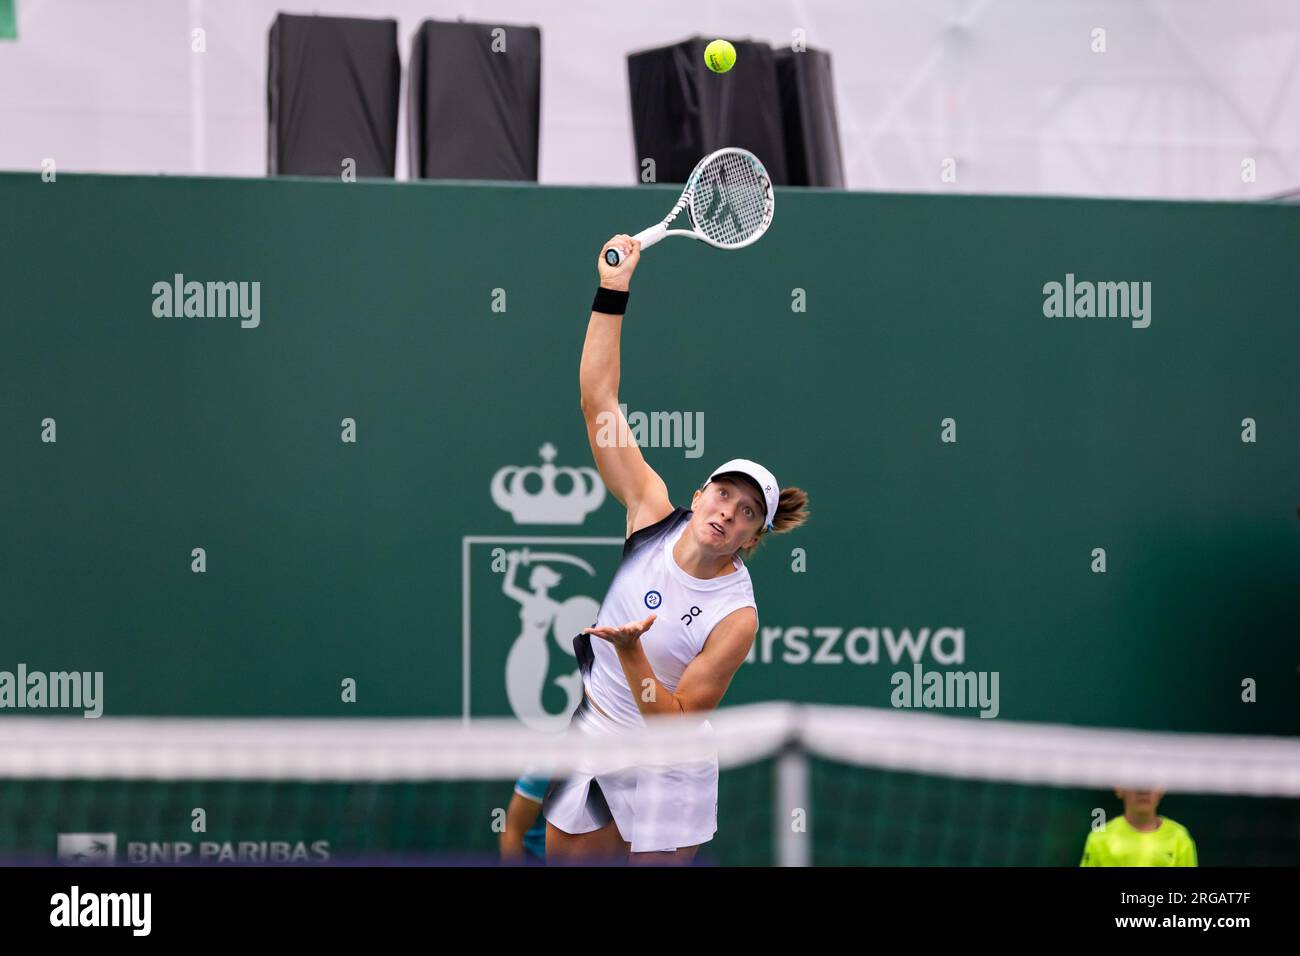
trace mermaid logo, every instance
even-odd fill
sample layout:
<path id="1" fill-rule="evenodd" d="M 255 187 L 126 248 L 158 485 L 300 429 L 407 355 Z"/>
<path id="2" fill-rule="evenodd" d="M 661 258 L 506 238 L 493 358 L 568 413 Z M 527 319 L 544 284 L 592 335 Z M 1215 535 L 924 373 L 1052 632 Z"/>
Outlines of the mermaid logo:
<path id="1" fill-rule="evenodd" d="M 526 725 L 542 732 L 563 731 L 583 697 L 582 681 L 573 646 L 574 637 L 597 620 L 603 575 L 609 575 L 625 541 L 620 537 L 470 535 L 462 538 L 463 579 L 464 717 L 487 716 L 508 711 Z M 489 489 L 492 501 L 518 524 L 578 525 L 605 500 L 606 488 L 594 468 L 556 467 L 557 450 L 549 441 L 540 448 L 541 467 L 505 466 L 494 472 Z"/>
<path id="2" fill-rule="evenodd" d="M 595 624 L 600 604 L 588 595 L 576 595 L 560 602 L 548 594 L 564 577 L 550 565 L 566 564 L 580 568 L 594 579 L 595 571 L 589 563 L 575 556 L 558 552 L 531 553 L 527 547 L 506 553 L 507 568 L 502 592 L 520 605 L 520 630 L 507 656 L 505 678 L 507 695 L 514 714 L 528 726 L 544 731 L 562 731 L 583 695 L 582 679 L 578 668 L 553 680 L 568 696 L 563 710 L 553 713 L 543 707 L 543 698 L 550 661 L 548 634 L 563 651 L 573 657 L 572 639 L 583 629 Z M 522 566 L 531 566 L 526 589 L 517 584 L 517 571 Z"/>

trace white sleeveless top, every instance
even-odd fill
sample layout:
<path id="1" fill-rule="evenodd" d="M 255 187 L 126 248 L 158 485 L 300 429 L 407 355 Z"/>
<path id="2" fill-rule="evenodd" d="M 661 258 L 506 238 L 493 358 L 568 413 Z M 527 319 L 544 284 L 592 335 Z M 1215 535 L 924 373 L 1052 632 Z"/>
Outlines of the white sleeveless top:
<path id="1" fill-rule="evenodd" d="M 699 653 L 715 624 L 737 609 L 746 606 L 757 608 L 748 569 L 737 555 L 732 564 L 738 570 L 712 579 L 695 578 L 680 568 L 671 551 L 689 523 L 692 511 L 679 507 L 659 522 L 636 531 L 625 543 L 624 554 L 598 612 L 596 626 L 619 626 L 657 614 L 654 624 L 641 636 L 641 645 L 658 681 L 674 692 L 685 669 Z M 612 644 L 599 637 L 583 634 L 573 640 L 587 694 L 616 724 L 630 728 L 645 724 Z"/>

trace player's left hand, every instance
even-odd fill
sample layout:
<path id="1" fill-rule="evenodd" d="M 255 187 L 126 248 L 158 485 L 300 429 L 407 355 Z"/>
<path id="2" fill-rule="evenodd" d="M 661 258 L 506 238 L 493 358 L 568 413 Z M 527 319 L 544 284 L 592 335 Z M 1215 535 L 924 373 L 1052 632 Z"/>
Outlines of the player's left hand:
<path id="1" fill-rule="evenodd" d="M 653 613 L 643 620 L 615 627 L 611 626 L 589 627 L 583 629 L 582 633 L 591 634 L 608 641 L 617 648 L 624 649 L 632 647 L 652 625 L 657 616 Z"/>

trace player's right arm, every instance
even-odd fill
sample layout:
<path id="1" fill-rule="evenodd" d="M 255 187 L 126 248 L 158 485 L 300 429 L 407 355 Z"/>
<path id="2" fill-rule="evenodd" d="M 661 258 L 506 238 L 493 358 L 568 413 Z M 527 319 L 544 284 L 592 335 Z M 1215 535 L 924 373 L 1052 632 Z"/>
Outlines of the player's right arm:
<path id="1" fill-rule="evenodd" d="M 581 404 L 594 461 L 607 488 L 627 509 L 627 536 L 661 519 L 673 510 L 665 483 L 646 462 L 630 431 L 619 405 L 621 315 L 591 312 L 580 365 L 580 386 Z M 617 235 L 605 244 L 597 261 L 602 287 L 626 292 L 640 256 L 640 243 L 626 235 Z M 604 261 L 604 250 L 616 244 L 624 254 L 620 265 L 612 268 Z"/>

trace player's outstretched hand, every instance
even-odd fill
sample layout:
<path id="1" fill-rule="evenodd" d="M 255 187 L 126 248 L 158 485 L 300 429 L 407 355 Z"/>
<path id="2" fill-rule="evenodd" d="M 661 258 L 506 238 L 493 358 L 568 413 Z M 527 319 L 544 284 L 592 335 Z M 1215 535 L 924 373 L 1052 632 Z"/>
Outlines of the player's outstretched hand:
<path id="1" fill-rule="evenodd" d="M 620 291 L 628 291 L 631 277 L 639 261 L 641 245 L 639 241 L 626 234 L 620 234 L 613 237 L 603 245 L 597 263 L 601 286 Z M 605 261 L 604 252 L 611 247 L 617 247 L 622 256 L 619 266 L 611 266 Z"/>
<path id="2" fill-rule="evenodd" d="M 594 635 L 610 642 L 618 648 L 628 648 L 637 642 L 642 634 L 649 630 L 657 616 L 653 613 L 643 620 L 616 627 L 606 626 L 584 628 L 582 632 Z"/>

